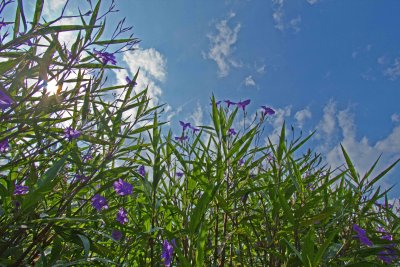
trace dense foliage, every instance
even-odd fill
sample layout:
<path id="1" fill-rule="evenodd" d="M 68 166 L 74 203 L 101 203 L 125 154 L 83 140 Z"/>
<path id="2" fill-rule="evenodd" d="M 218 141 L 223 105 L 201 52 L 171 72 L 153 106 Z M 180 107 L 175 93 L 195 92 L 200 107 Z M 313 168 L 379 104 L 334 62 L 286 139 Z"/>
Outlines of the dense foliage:
<path id="1" fill-rule="evenodd" d="M 48 22 L 42 19 L 43 1 L 38 0 L 32 21 L 27 21 L 21 1 L 17 1 L 14 22 L 1 22 L 0 72 L 0 266 L 73 266 L 77 265 L 160 266 L 373 266 L 398 263 L 399 213 L 376 184 L 397 162 L 375 177 L 370 176 L 376 164 L 364 175 L 358 174 L 345 150 L 346 170 L 333 170 L 324 164 L 322 156 L 303 149 L 305 142 L 312 136 L 288 138 L 283 124 L 278 144 L 261 144 L 264 124 L 275 111 L 264 106 L 251 123 L 241 117 L 250 101 L 221 103 L 212 98 L 210 126 L 195 126 L 181 121 L 182 131 L 180 137 L 162 130 L 159 114 L 161 107 L 151 107 L 146 88 L 136 88 L 136 77 L 127 77 L 125 84 L 111 85 L 107 81 L 107 71 L 118 67 L 115 55 L 134 49 L 138 39 L 123 36 L 130 30 L 123 27 L 123 20 L 118 24 L 111 38 L 103 39 L 106 17 L 114 8 L 113 1 L 104 14 L 100 14 L 101 0 L 91 6 L 90 12 L 78 15 L 81 25 L 61 25 L 65 15 Z M 67 31 L 76 33 L 76 41 L 68 46 L 60 42 L 59 35 Z M 10 1 L 3 0 L 0 4 L 0 12 L 10 6 Z M 242 121 L 243 129 L 234 128 L 238 121 Z"/>

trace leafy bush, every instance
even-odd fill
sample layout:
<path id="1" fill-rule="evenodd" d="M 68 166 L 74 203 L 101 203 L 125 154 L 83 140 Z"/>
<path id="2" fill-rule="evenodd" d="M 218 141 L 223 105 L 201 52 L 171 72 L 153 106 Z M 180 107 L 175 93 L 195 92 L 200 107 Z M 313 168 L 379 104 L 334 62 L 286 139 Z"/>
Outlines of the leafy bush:
<path id="1" fill-rule="evenodd" d="M 18 1 L 14 22 L 3 23 L 0 50 L 0 121 L 0 265 L 5 266 L 35 265 L 40 266 L 98 265 L 141 266 L 177 265 L 186 266 L 373 266 L 398 263 L 399 213 L 376 184 L 398 161 L 376 177 L 370 177 L 376 162 L 363 177 L 358 174 L 345 150 L 346 170 L 333 170 L 324 164 L 323 157 L 310 151 L 298 153 L 311 136 L 288 139 L 283 124 L 278 144 L 259 145 L 264 123 L 274 111 L 265 107 L 256 119 L 240 131 L 232 126 L 250 101 L 234 103 L 224 107 L 212 97 L 211 125 L 198 127 L 182 122 L 182 134 L 174 137 L 171 131 L 163 134 L 159 120 L 159 107 L 150 107 L 146 91 L 136 88 L 137 73 L 121 85 L 109 85 L 106 76 L 109 69 L 118 68 L 115 55 L 133 49 L 138 39 L 122 36 L 129 31 L 120 21 L 111 39 L 102 39 L 106 15 L 114 10 L 113 1 L 105 14 L 99 14 L 101 0 L 88 13 L 80 14 L 81 25 L 58 25 L 65 15 L 49 22 L 41 20 L 43 1 L 39 0 L 29 29 L 22 2 Z M 66 31 L 76 33 L 76 40 L 70 47 L 60 42 L 59 35 Z M 0 5 L 1 12 L 11 1 L 3 0 Z"/>

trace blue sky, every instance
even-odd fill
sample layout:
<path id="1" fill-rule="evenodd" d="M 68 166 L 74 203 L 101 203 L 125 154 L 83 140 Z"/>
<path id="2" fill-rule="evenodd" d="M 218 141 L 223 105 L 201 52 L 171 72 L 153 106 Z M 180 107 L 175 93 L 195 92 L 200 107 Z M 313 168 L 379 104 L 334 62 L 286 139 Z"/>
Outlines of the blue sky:
<path id="1" fill-rule="evenodd" d="M 327 156 L 327 161 L 336 167 L 344 162 L 338 150 L 340 143 L 344 144 L 362 174 L 382 152 L 381 169 L 400 157 L 400 36 L 398 31 L 400 6 L 400 1 L 366 1 L 362 0 L 344 1 L 325 0 L 219 1 L 135 1 L 123 0 L 118 3 L 128 23 L 134 26 L 134 34 L 142 40 L 140 47 L 144 52 L 153 49 L 162 56 L 165 79 L 155 81 L 161 90 L 159 100 L 171 106 L 171 125 L 178 125 L 178 119 L 203 124 L 208 124 L 209 100 L 212 93 L 219 99 L 243 100 L 249 98 L 253 100 L 247 113 L 252 114 L 262 105 L 268 105 L 278 110 L 278 114 L 270 121 L 269 134 L 274 134 L 284 120 L 306 133 L 317 128 L 317 136 L 308 144 Z M 383 181 L 384 188 L 397 182 L 400 174 L 399 167 Z M 398 186 L 392 195 L 400 196 Z M 126 63 L 135 65 L 133 56 L 132 61 Z"/>
<path id="2" fill-rule="evenodd" d="M 396 0 L 378 1 L 356 0 L 349 1 L 329 0 L 236 0 L 214 1 L 210 0 L 194 1 L 119 0 L 115 3 L 120 11 L 107 20 L 110 30 L 122 17 L 126 17 L 126 25 L 133 26 L 134 36 L 142 40 L 138 49 L 118 59 L 120 65 L 128 67 L 126 71 L 111 74 L 116 82 L 123 82 L 126 75 L 131 76 L 140 67 L 139 87 L 149 86 L 149 91 L 155 103 L 167 103 L 166 117 L 173 128 L 177 129 L 179 119 L 199 125 L 208 125 L 209 104 L 212 93 L 218 99 L 243 100 L 248 98 L 252 101 L 248 108 L 248 117 L 252 117 L 261 105 L 272 106 L 278 113 L 268 121 L 267 135 L 273 139 L 284 120 L 295 127 L 297 132 L 308 133 L 316 129 L 317 133 L 309 144 L 315 150 L 324 154 L 328 163 L 337 166 L 344 162 L 337 148 L 343 143 L 362 175 L 381 153 L 381 169 L 400 157 L 400 31 L 400 2 Z M 381 184 L 386 188 L 400 181 L 400 164 Z M 64 1 L 53 0 L 46 3 L 45 12 L 49 16 L 59 9 Z M 400 186 L 397 186 L 390 196 L 400 197 Z"/>

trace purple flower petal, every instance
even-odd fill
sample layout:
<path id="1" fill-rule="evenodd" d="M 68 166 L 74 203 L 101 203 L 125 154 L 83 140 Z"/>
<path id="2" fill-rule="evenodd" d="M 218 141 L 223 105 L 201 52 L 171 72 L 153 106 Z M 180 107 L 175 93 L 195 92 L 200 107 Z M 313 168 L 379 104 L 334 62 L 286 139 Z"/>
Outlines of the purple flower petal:
<path id="1" fill-rule="evenodd" d="M 181 126 L 183 127 L 183 131 L 187 130 L 186 129 L 191 127 L 191 124 L 190 123 L 186 123 L 182 121 L 179 121 Z"/>
<path id="2" fill-rule="evenodd" d="M 104 65 L 107 65 L 110 60 L 111 64 L 116 65 L 117 62 L 116 62 L 114 54 L 106 52 L 102 52 L 94 50 L 94 54 L 99 57 Z"/>
<path id="3" fill-rule="evenodd" d="M 138 169 L 138 173 L 142 176 L 144 177 L 146 174 L 145 168 L 144 165 L 141 165 Z"/>
<path id="4" fill-rule="evenodd" d="M 121 196 L 130 195 L 132 194 L 133 190 L 133 185 L 130 184 L 124 181 L 120 178 L 119 180 L 114 182 L 114 188 L 117 194 Z"/>
<path id="5" fill-rule="evenodd" d="M 127 217 L 127 213 L 125 209 L 124 208 L 120 208 L 118 211 L 117 216 L 116 214 L 116 219 L 119 223 L 124 224 L 128 222 L 129 221 Z"/>
<path id="6" fill-rule="evenodd" d="M 122 237 L 122 232 L 117 230 L 113 230 L 111 235 L 112 237 L 115 241 L 119 241 Z"/>
<path id="7" fill-rule="evenodd" d="M 188 136 L 181 136 L 179 137 L 175 137 L 175 140 L 181 142 L 182 142 L 188 139 Z"/>
<path id="8" fill-rule="evenodd" d="M 230 105 L 235 105 L 236 103 L 229 100 L 224 100 L 224 101 L 227 105 L 229 109 Z"/>
<path id="9" fill-rule="evenodd" d="M 229 136 L 232 136 L 237 134 L 237 133 L 234 128 L 230 128 L 228 131 Z"/>
<path id="10" fill-rule="evenodd" d="M 271 115 L 275 114 L 275 111 L 271 108 L 264 106 L 260 106 L 263 108 L 264 112 L 263 114 L 266 115 Z"/>
<path id="11" fill-rule="evenodd" d="M 9 144 L 8 139 L 5 139 L 1 141 L 0 144 L 0 153 L 4 153 L 8 151 L 9 147 Z"/>
<path id="12" fill-rule="evenodd" d="M 99 212 L 103 209 L 108 209 L 109 207 L 106 198 L 98 194 L 95 194 L 91 200 L 91 205 Z"/>
<path id="13" fill-rule="evenodd" d="M 15 185 L 14 193 L 12 194 L 17 195 L 24 195 L 28 193 L 29 193 L 29 188 L 28 186 L 18 185 L 19 184 Z"/>
<path id="14" fill-rule="evenodd" d="M 0 91 L 0 109 L 6 109 L 12 105 L 12 103 L 14 103 L 13 99 L 1 90 Z"/>
<path id="15" fill-rule="evenodd" d="M 162 253 L 161 257 L 164 261 L 164 266 L 170 266 L 171 264 L 174 250 L 173 243 L 176 247 L 176 245 L 174 240 L 171 241 L 171 243 L 166 240 L 163 241 Z"/>
<path id="16" fill-rule="evenodd" d="M 71 140 L 78 138 L 81 134 L 82 133 L 78 130 L 76 130 L 71 127 L 67 127 L 64 131 L 64 137 L 68 139 L 69 141 L 73 141 Z"/>
<path id="17" fill-rule="evenodd" d="M 246 106 L 250 104 L 251 100 L 249 99 L 247 99 L 247 100 L 239 102 L 236 104 L 238 108 L 242 108 L 243 111 L 245 111 Z"/>

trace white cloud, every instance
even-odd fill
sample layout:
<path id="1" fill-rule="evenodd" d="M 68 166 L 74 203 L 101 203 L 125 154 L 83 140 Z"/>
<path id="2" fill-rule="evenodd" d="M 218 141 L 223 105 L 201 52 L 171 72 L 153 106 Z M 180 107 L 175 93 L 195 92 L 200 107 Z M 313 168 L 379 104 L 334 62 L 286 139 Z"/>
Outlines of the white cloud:
<path id="1" fill-rule="evenodd" d="M 284 20 L 284 14 L 283 10 L 284 0 L 272 0 L 273 6 L 273 14 L 272 14 L 274 22 L 275 22 L 275 28 L 276 28 L 281 31 L 282 31 L 285 29 Z"/>
<path id="2" fill-rule="evenodd" d="M 261 66 L 256 68 L 257 73 L 262 74 L 264 74 L 266 71 L 266 65 L 265 64 Z"/>
<path id="3" fill-rule="evenodd" d="M 381 65 L 387 64 L 387 58 L 384 56 L 380 56 L 382 57 L 377 58 L 377 63 Z"/>
<path id="4" fill-rule="evenodd" d="M 230 13 L 228 18 L 217 23 L 216 28 L 219 32 L 215 35 L 208 34 L 208 37 L 211 43 L 210 49 L 208 53 L 205 57 L 215 61 L 218 67 L 219 71 L 219 76 L 221 77 L 228 76 L 231 66 L 235 67 L 239 67 L 242 65 L 231 58 L 232 47 L 237 41 L 237 37 L 241 27 L 241 24 L 239 23 L 232 29 L 228 24 L 229 20 L 233 18 L 235 15 L 234 13 Z"/>
<path id="5" fill-rule="evenodd" d="M 336 123 L 336 103 L 331 100 L 330 100 L 323 110 L 323 117 L 322 119 L 317 126 L 317 131 L 318 129 L 317 136 L 321 138 L 321 134 L 319 130 L 322 130 L 322 134 L 327 137 L 330 138 L 332 135 L 335 129 Z"/>
<path id="6" fill-rule="evenodd" d="M 309 107 L 306 108 L 301 110 L 297 112 L 296 111 L 295 118 L 297 122 L 298 127 L 301 128 L 303 127 L 304 123 L 306 120 L 311 118 L 312 116 L 312 114 L 309 108 Z"/>
<path id="7" fill-rule="evenodd" d="M 289 24 L 290 26 L 296 33 L 300 31 L 300 26 L 299 26 L 301 22 L 301 18 L 302 17 L 298 16 L 297 17 L 290 20 Z"/>
<path id="8" fill-rule="evenodd" d="M 313 5 L 319 2 L 319 0 L 305 0 L 311 5 Z"/>
<path id="9" fill-rule="evenodd" d="M 400 75 L 400 58 L 396 58 L 391 66 L 385 69 L 383 73 L 384 73 L 385 77 L 386 76 L 391 80 L 396 80 Z"/>
<path id="10" fill-rule="evenodd" d="M 194 111 L 190 116 L 190 117 L 193 121 L 193 124 L 196 126 L 203 125 L 203 111 L 201 106 L 198 101 L 196 107 L 196 109 Z"/>
<path id="11" fill-rule="evenodd" d="M 342 144 L 352 161 L 360 175 L 364 175 L 378 157 L 380 155 L 382 155 L 381 159 L 372 175 L 374 176 L 392 163 L 398 158 L 400 157 L 400 126 L 394 128 L 390 134 L 373 144 L 371 145 L 366 135 L 357 140 L 356 133 L 356 126 L 354 120 L 354 114 L 349 111 L 349 108 L 338 112 L 336 116 L 342 136 L 340 143 L 333 146 L 326 150 L 324 150 L 328 164 L 334 168 L 343 165 L 345 162 L 341 149 L 340 144 Z M 378 184 L 386 188 L 391 185 L 386 181 L 382 181 Z"/>
<path id="12" fill-rule="evenodd" d="M 301 18 L 299 15 L 296 17 L 291 19 L 287 22 L 285 19 L 284 4 L 284 0 L 272 0 L 273 8 L 272 6 L 273 10 L 272 16 L 275 24 L 275 28 L 283 32 L 284 30 L 288 29 L 292 29 L 296 33 L 300 31 L 300 28 Z"/>
<path id="13" fill-rule="evenodd" d="M 286 118 L 290 117 L 291 113 L 291 106 L 287 106 L 282 109 L 283 108 L 276 108 L 278 109 L 273 108 L 276 112 L 273 117 L 272 115 L 270 118 L 269 123 L 272 124 L 273 129 L 271 134 L 266 139 L 266 144 L 269 145 L 268 138 L 271 140 L 272 144 L 276 144 L 279 142 L 279 138 L 282 127 L 283 124 L 286 119 Z"/>
<path id="14" fill-rule="evenodd" d="M 136 50 L 124 53 L 123 60 L 128 66 L 129 73 L 125 70 L 115 70 L 117 78 L 119 84 L 126 84 L 125 77 L 128 76 L 132 78 L 140 67 L 140 71 L 137 80 L 137 88 L 143 89 L 148 86 L 148 95 L 151 99 L 150 102 L 150 106 L 154 106 L 158 104 L 162 91 L 160 87 L 160 83 L 164 82 L 166 78 L 167 73 L 166 68 L 166 60 L 164 56 L 154 48 L 142 49 L 138 47 Z"/>
<path id="15" fill-rule="evenodd" d="M 396 114 L 392 114 L 391 118 L 392 122 L 400 122 L 400 114 L 394 113 Z"/>
<path id="16" fill-rule="evenodd" d="M 245 78 L 244 82 L 245 86 L 249 87 L 251 86 L 255 86 L 256 84 L 252 76 L 250 74 L 249 76 Z"/>
<path id="17" fill-rule="evenodd" d="M 61 14 L 62 9 L 65 5 L 67 1 L 68 0 L 48 0 L 44 2 L 43 11 L 43 15 L 46 16 L 47 19 L 54 19 Z"/>

